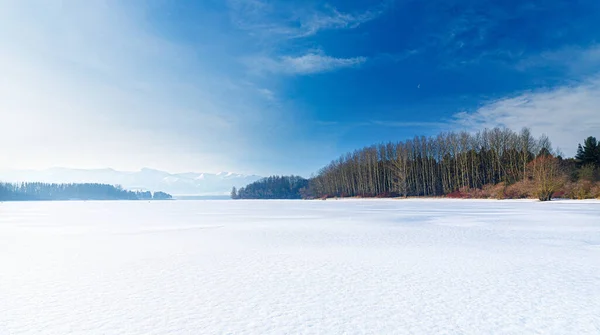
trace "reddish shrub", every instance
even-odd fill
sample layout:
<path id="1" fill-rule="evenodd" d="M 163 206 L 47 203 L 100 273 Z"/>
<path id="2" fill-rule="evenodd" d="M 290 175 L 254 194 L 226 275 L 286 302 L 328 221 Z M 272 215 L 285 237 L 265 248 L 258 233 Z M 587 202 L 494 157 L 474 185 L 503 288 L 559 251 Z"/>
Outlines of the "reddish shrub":
<path id="1" fill-rule="evenodd" d="M 469 198 L 468 194 L 465 194 L 460 191 L 461 190 L 456 190 L 446 195 L 446 197 L 450 198 L 461 199 Z"/>
<path id="2" fill-rule="evenodd" d="M 581 180 L 565 184 L 563 188 L 560 190 L 564 192 L 564 197 L 575 199 L 589 199 L 596 198 L 600 197 L 600 183 L 594 183 L 590 181 L 586 180 Z"/>
<path id="3" fill-rule="evenodd" d="M 394 192 L 385 192 L 377 195 L 376 198 L 388 198 L 399 197 L 400 195 L 398 193 Z"/>
<path id="4" fill-rule="evenodd" d="M 505 192 L 506 187 L 504 183 L 500 183 L 495 185 L 491 185 L 488 189 L 489 194 L 491 198 L 499 199 L 499 200 L 507 198 Z"/>
<path id="5" fill-rule="evenodd" d="M 469 199 L 473 198 L 478 199 L 489 198 L 489 195 L 485 190 L 474 188 L 463 187 L 446 195 L 446 197 L 450 198 L 465 199 Z"/>
<path id="6" fill-rule="evenodd" d="M 488 198 L 489 198 L 489 193 L 482 189 L 476 188 L 465 188 L 460 191 L 467 194 L 468 194 L 469 198 L 483 199 Z"/>
<path id="7" fill-rule="evenodd" d="M 533 183 L 529 181 L 519 181 L 519 182 L 506 186 L 504 190 L 504 197 L 508 199 L 521 199 L 530 198 L 534 197 L 533 193 L 534 187 Z"/>
<path id="8" fill-rule="evenodd" d="M 595 198 L 600 199 L 600 182 L 596 182 L 598 183 L 595 183 L 591 190 L 591 194 L 593 198 Z"/>

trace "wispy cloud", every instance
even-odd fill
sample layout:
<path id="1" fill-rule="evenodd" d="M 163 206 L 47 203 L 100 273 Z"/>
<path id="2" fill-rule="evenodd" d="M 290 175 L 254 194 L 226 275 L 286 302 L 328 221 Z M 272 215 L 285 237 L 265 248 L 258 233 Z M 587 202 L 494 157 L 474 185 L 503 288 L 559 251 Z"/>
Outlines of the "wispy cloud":
<path id="1" fill-rule="evenodd" d="M 381 126 L 385 127 L 402 128 L 439 128 L 447 126 L 447 123 L 441 122 L 431 122 L 423 121 L 425 122 L 404 121 L 400 121 L 378 120 L 368 122 L 366 125 Z"/>
<path id="2" fill-rule="evenodd" d="M 574 154 L 578 143 L 588 136 L 600 136 L 600 119 L 598 106 L 600 106 L 600 76 L 578 85 L 560 87 L 550 90 L 526 92 L 516 96 L 502 99 L 488 103 L 473 112 L 462 112 L 453 116 L 456 128 L 475 130 L 500 126 L 516 129 L 523 127 L 529 127 L 537 134 L 546 133 L 552 140 L 554 145 L 558 147 L 569 156 Z"/>
<path id="3" fill-rule="evenodd" d="M 253 43 L 262 46 L 253 56 L 244 55 L 239 58 L 246 67 L 248 74 L 262 76 L 253 79 L 257 86 L 262 86 L 266 83 L 258 83 L 265 78 L 263 74 L 298 75 L 307 75 L 334 71 L 345 68 L 355 68 L 366 62 L 368 58 L 358 55 L 351 57 L 337 57 L 327 54 L 321 46 L 306 44 L 303 39 L 315 36 L 321 32 L 329 30 L 354 29 L 380 16 L 386 9 L 390 1 L 386 0 L 371 8 L 362 11 L 350 12 L 344 12 L 333 6 L 326 4 L 317 7 L 313 4 L 282 1 L 250 0 L 227 0 L 231 19 L 235 26 L 249 36 Z"/>
<path id="4" fill-rule="evenodd" d="M 341 12 L 334 7 L 327 6 L 326 11 L 320 12 L 315 12 L 304 21 L 300 23 L 300 27 L 299 34 L 295 37 L 301 37 L 313 35 L 322 30 L 333 29 L 353 29 L 380 16 L 383 12 L 383 9 L 368 10 L 364 12 L 354 14 Z"/>
<path id="5" fill-rule="evenodd" d="M 0 151 L 0 166 L 19 168 L 44 168 L 52 166 L 91 167 L 110 167 L 132 170 L 147 166 L 174 171 L 187 170 L 211 171 L 230 170 L 261 173 L 257 164 L 244 164 L 265 152 L 256 143 L 263 143 L 262 134 L 254 131 L 257 126 L 272 127 L 271 137 L 288 123 L 270 105 L 271 92 L 241 85 L 235 79 L 244 75 L 233 70 L 215 69 L 215 64 L 221 65 L 228 60 L 220 55 L 197 57 L 204 46 L 172 42 L 156 35 L 145 20 L 143 9 L 113 2 L 91 0 L 84 3 L 64 2 L 59 7 L 48 1 L 0 2 L 0 125 L 0 143 L 6 144 Z"/>
<path id="6" fill-rule="evenodd" d="M 304 75 L 324 72 L 328 72 L 344 68 L 350 68 L 359 66 L 368 60 L 366 57 L 340 58 L 333 57 L 319 53 L 308 53 L 304 55 L 295 57 L 291 56 L 281 56 L 277 58 L 264 57 L 256 57 L 245 60 L 251 71 L 257 73 L 269 72 L 290 75 Z"/>
<path id="7" fill-rule="evenodd" d="M 275 94 L 272 90 L 264 88 L 258 88 L 257 91 L 260 94 L 270 101 L 274 101 L 275 99 Z"/>
<path id="8" fill-rule="evenodd" d="M 342 68 L 354 67 L 364 63 L 367 59 L 364 57 L 342 58 L 338 58 L 312 53 L 297 57 L 286 56 L 282 57 L 280 64 L 284 72 L 295 74 L 307 74 L 330 71 Z"/>
<path id="9" fill-rule="evenodd" d="M 564 70 L 571 75 L 588 75 L 600 71 L 600 45 L 597 44 L 586 47 L 574 46 L 569 46 L 563 47 L 557 50 L 546 51 L 534 56 L 527 57 L 517 62 L 515 66 L 518 70 L 525 71 L 538 68 L 551 68 L 557 70 Z"/>
<path id="10" fill-rule="evenodd" d="M 522 22 L 529 32 L 527 36 L 537 36 L 541 39 L 545 38 L 555 27 L 547 27 L 544 23 L 536 20 L 546 12 L 558 11 L 565 4 L 561 1 L 549 1 L 542 6 L 537 5 L 529 1 L 523 1 L 509 6 L 502 2 L 495 3 L 476 1 L 434 1 L 421 2 L 427 14 L 417 22 L 414 28 L 418 32 L 412 40 L 411 47 L 422 53 L 427 53 L 435 55 L 439 58 L 437 65 L 442 68 L 449 69 L 484 63 L 513 64 L 523 57 L 531 53 L 539 53 L 538 48 L 547 41 L 536 41 L 535 45 L 529 45 L 521 43 L 523 36 L 517 36 L 522 33 L 522 29 L 515 29 L 515 22 Z M 552 26 L 558 26 L 555 20 L 548 20 Z M 563 26 L 568 26 L 572 22 L 564 22 Z M 535 26 L 530 24 L 536 22 Z"/>
<path id="11" fill-rule="evenodd" d="M 253 35 L 262 37 L 292 39 L 312 36 L 323 30 L 344 29 L 353 29 L 380 16 L 385 10 L 388 2 L 383 2 L 373 8 L 360 12 L 351 13 L 341 11 L 330 5 L 326 5 L 320 8 L 300 7 L 283 2 L 276 3 L 257 0 L 228 0 L 232 21 L 240 28 Z"/>

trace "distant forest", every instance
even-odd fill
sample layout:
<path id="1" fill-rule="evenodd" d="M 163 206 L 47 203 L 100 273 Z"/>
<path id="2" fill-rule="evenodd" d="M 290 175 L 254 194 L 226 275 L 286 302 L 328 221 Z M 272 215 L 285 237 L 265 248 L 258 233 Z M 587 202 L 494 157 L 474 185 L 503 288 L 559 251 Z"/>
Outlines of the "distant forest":
<path id="1" fill-rule="evenodd" d="M 231 199 L 299 199 L 303 198 L 303 194 L 300 192 L 306 191 L 309 185 L 309 180 L 296 176 L 271 176 L 260 180 L 250 184 L 245 187 L 238 190 L 234 187 L 231 193 Z"/>
<path id="2" fill-rule="evenodd" d="M 576 157 L 567 159 L 553 149 L 549 138 L 545 136 L 534 138 L 526 127 L 518 133 L 509 129 L 494 128 L 475 133 L 461 132 L 443 133 L 433 137 L 416 137 L 411 140 L 370 146 L 339 157 L 321 170 L 304 185 L 289 193 L 304 198 L 357 197 L 429 197 L 442 196 L 460 198 L 537 198 L 544 201 L 556 197 L 583 199 L 600 197 L 599 171 L 600 167 L 600 143 L 593 137 L 588 137 L 578 148 Z M 246 187 L 252 191 L 252 198 L 274 199 L 283 189 L 279 184 L 264 180 Z M 275 177 L 282 181 L 289 177 Z"/>
<path id="3" fill-rule="evenodd" d="M 38 201 L 43 200 L 47 201 L 52 200 L 171 200 L 172 196 L 163 192 L 158 192 L 152 193 L 148 191 L 144 192 L 137 192 L 125 190 L 118 186 L 94 183 L 72 184 L 25 183 L 0 183 L 0 201 Z"/>

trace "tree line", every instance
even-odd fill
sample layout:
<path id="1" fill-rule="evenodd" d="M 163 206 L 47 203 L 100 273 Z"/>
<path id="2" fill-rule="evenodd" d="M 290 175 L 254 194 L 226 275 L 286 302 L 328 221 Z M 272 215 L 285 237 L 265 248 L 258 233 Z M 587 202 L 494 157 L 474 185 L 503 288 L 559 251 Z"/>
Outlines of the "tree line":
<path id="1" fill-rule="evenodd" d="M 558 151 L 553 150 L 550 139 L 545 135 L 535 138 L 527 127 L 518 132 L 505 128 L 495 128 L 474 133 L 462 132 L 442 133 L 433 137 L 416 137 L 411 140 L 370 146 L 342 156 L 319 171 L 318 175 L 310 180 L 310 189 L 315 197 L 343 196 L 361 196 L 365 197 L 384 196 L 438 196 L 447 195 L 462 189 L 481 189 L 488 185 L 502 184 L 506 186 L 525 181 L 530 183 L 529 187 L 536 188 L 531 192 L 542 200 L 548 200 L 566 181 L 576 181 L 580 176 L 581 169 L 590 171 L 589 179 L 596 182 L 598 166 L 600 168 L 600 146 L 594 137 L 589 137 L 579 149 L 575 159 L 564 160 Z"/>
<path id="2" fill-rule="evenodd" d="M 450 193 L 461 188 L 480 188 L 484 185 L 505 182 L 515 182 L 524 178 L 527 173 L 527 165 L 538 155 L 552 152 L 551 141 L 546 137 L 534 138 L 526 127 L 519 133 L 506 129 L 495 128 L 473 134 L 466 132 L 457 133 L 453 132 L 440 134 L 434 137 L 416 137 L 408 141 L 376 145 L 357 150 L 341 157 L 319 171 L 319 175 L 312 180 L 311 187 L 316 196 L 360 196 L 369 197 L 381 195 L 408 196 L 438 196 Z"/>
<path id="3" fill-rule="evenodd" d="M 303 197 L 301 191 L 306 189 L 308 186 L 308 180 L 298 176 L 271 176 L 252 183 L 238 190 L 234 187 L 231 193 L 231 199 L 300 199 Z"/>
<path id="4" fill-rule="evenodd" d="M 598 172 L 600 165 L 600 143 L 592 136 L 579 145 L 576 158 L 564 159 L 558 151 L 553 149 L 550 139 L 544 135 L 535 138 L 527 127 L 518 132 L 505 128 L 493 128 L 474 133 L 462 132 L 446 132 L 432 137 L 418 136 L 409 140 L 369 146 L 341 156 L 323 168 L 303 186 L 297 189 L 301 198 L 354 197 L 428 197 L 441 196 L 515 198 L 536 197 L 542 200 L 550 200 L 554 195 L 578 198 L 600 197 L 600 188 Z M 277 198 L 277 183 L 265 181 L 247 187 L 256 198 Z"/>
<path id="5" fill-rule="evenodd" d="M 121 186 L 117 186 L 95 183 L 74 183 L 66 184 L 46 183 L 32 182 L 30 183 L 0 183 L 0 201 L 25 201 L 48 200 L 168 200 L 173 197 L 165 192 L 133 191 L 124 190 Z"/>

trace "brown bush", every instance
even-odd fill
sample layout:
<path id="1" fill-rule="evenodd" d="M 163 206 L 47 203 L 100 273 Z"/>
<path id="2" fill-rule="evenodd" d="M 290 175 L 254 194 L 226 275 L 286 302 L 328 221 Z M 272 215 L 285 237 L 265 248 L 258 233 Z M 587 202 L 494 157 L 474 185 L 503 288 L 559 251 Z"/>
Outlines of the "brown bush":
<path id="1" fill-rule="evenodd" d="M 463 193 L 459 190 L 457 190 L 447 194 L 446 197 L 448 198 L 459 199 L 463 199 L 468 198 L 468 195 Z"/>
<path id="2" fill-rule="evenodd" d="M 588 180 L 580 180 L 576 182 L 567 183 L 562 190 L 564 193 L 564 197 L 572 199 L 591 199 L 600 197 L 600 183 L 597 182 L 595 183 Z"/>
<path id="3" fill-rule="evenodd" d="M 586 180 L 578 180 L 580 181 L 568 182 L 564 183 L 561 188 L 554 192 L 553 197 L 559 198 L 576 199 L 578 200 L 600 198 L 600 182 L 593 182 Z"/>
<path id="4" fill-rule="evenodd" d="M 490 198 L 490 195 L 485 190 L 476 188 L 471 188 L 473 189 L 468 189 L 468 193 L 471 198 L 481 199 L 485 199 Z"/>
<path id="5" fill-rule="evenodd" d="M 506 186 L 504 182 L 494 185 L 490 185 L 489 190 L 490 197 L 493 198 L 500 200 L 505 199 L 507 199 L 506 192 Z"/>
<path id="6" fill-rule="evenodd" d="M 539 184 L 531 180 L 524 180 L 508 185 L 504 183 L 495 184 L 486 184 L 481 189 L 464 187 L 448 194 L 445 197 L 457 199 L 516 199 L 534 199 L 539 197 Z M 577 182 L 563 182 L 560 188 L 554 189 L 551 194 L 551 198 L 585 199 L 600 198 L 600 182 L 579 181 Z"/>
<path id="7" fill-rule="evenodd" d="M 385 192 L 377 195 L 376 198 L 391 198 L 400 197 L 400 194 L 399 194 L 395 192 Z"/>
<path id="8" fill-rule="evenodd" d="M 591 194 L 593 198 L 600 199 L 600 182 L 596 182 L 598 183 L 595 183 L 591 190 Z"/>
<path id="9" fill-rule="evenodd" d="M 497 185 L 491 184 L 487 184 L 482 187 L 482 188 L 483 193 L 485 194 L 487 198 L 497 198 L 499 186 Z"/>
<path id="10" fill-rule="evenodd" d="M 491 186 L 483 187 L 483 189 L 463 187 L 446 195 L 446 197 L 450 198 L 461 199 L 486 199 L 493 198 L 490 193 Z"/>
<path id="11" fill-rule="evenodd" d="M 504 197 L 508 199 L 519 199 L 534 198 L 534 193 L 535 185 L 531 182 L 527 180 L 523 181 L 520 181 L 505 187 L 504 192 Z"/>
<path id="12" fill-rule="evenodd" d="M 579 180 L 581 181 L 577 182 L 573 190 L 574 191 L 573 198 L 576 199 L 587 199 L 592 198 L 591 190 L 592 186 L 592 182 L 591 182 L 587 180 Z"/>
<path id="13" fill-rule="evenodd" d="M 540 155 L 528 164 L 528 170 L 530 178 L 535 182 L 536 187 L 535 194 L 540 201 L 549 201 L 557 191 L 558 191 L 564 186 L 566 178 L 565 173 L 562 168 L 559 160 L 551 155 Z"/>

